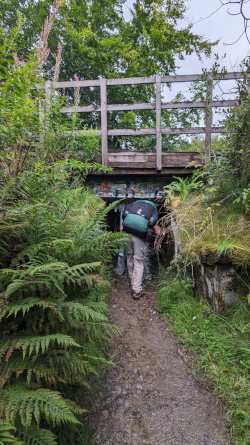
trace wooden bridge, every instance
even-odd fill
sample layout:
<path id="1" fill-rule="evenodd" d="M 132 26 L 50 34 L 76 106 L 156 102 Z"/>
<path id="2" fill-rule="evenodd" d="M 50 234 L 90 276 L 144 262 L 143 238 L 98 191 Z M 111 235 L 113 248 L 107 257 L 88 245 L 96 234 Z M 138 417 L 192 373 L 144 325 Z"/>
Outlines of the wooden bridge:
<path id="1" fill-rule="evenodd" d="M 218 107 L 238 106 L 237 102 L 233 100 L 213 100 L 213 88 L 214 80 L 225 80 L 242 79 L 242 73 L 236 72 L 231 72 L 224 75 L 201 74 L 166 76 L 160 76 L 108 79 L 102 78 L 94 80 L 78 80 L 54 83 L 57 89 L 100 87 L 100 103 L 95 105 L 63 107 L 62 113 L 89 112 L 101 112 L 101 129 L 96 131 L 96 135 L 101 137 L 102 150 L 95 160 L 106 166 L 114 167 L 110 175 L 152 175 L 163 176 L 177 174 L 187 174 L 193 169 L 187 166 L 193 162 L 201 163 L 201 157 L 199 153 L 185 152 L 162 152 L 162 135 L 205 134 L 205 157 L 210 158 L 211 134 L 216 133 L 223 133 L 222 127 L 213 126 L 213 108 Z M 124 104 L 107 104 L 107 88 L 119 85 L 137 85 L 140 84 L 155 84 L 155 101 L 148 103 Z M 200 81 L 206 82 L 206 100 L 193 102 L 163 102 L 161 94 L 161 84 Z M 113 111 L 129 111 L 132 110 L 155 110 L 155 128 L 121 129 L 108 129 L 107 118 L 107 113 Z M 193 108 L 205 109 L 205 126 L 188 128 L 162 128 L 161 115 L 163 109 L 190 109 Z M 134 136 L 137 135 L 156 135 L 156 151 L 108 151 L 108 136 Z M 47 92 L 50 88 L 50 82 L 46 82 Z"/>

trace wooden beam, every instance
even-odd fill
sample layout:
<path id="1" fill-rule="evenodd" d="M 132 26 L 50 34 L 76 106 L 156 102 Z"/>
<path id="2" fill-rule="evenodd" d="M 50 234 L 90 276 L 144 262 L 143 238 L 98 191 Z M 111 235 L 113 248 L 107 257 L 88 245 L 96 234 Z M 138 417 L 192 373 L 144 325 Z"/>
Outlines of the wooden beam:
<path id="1" fill-rule="evenodd" d="M 130 136 L 151 135 L 156 135 L 156 129 L 152 128 L 147 129 L 116 129 L 107 131 L 108 136 Z M 162 128 L 161 131 L 162 134 L 172 135 L 189 134 L 206 134 L 206 127 L 191 127 L 189 128 Z M 90 135 L 101 136 L 102 132 L 101 130 L 97 130 L 93 129 L 94 130 L 76 130 L 73 134 L 80 135 L 86 135 L 84 136 Z M 211 133 L 224 133 L 225 131 L 223 127 L 211 127 Z M 63 133 L 66 135 L 70 135 L 72 134 L 69 130 Z"/>
<path id="2" fill-rule="evenodd" d="M 84 80 L 70 81 L 56 82 L 55 84 L 55 88 L 66 88 L 85 87 L 96 87 L 100 86 L 100 79 L 96 79 L 98 80 Z"/>
<path id="3" fill-rule="evenodd" d="M 83 112 L 100 112 L 101 110 L 101 106 L 99 105 L 90 105 L 86 106 L 81 106 L 73 107 L 75 106 L 69 107 L 63 107 L 61 110 L 62 113 L 66 113 Z"/>
<path id="4" fill-rule="evenodd" d="M 108 153 L 108 162 L 109 166 L 117 168 L 141 168 L 148 169 L 152 168 L 156 169 L 156 151 L 133 152 L 125 151 L 113 151 Z M 186 167 L 190 162 L 194 162 L 201 163 L 201 157 L 199 153 L 195 152 L 162 152 L 162 167 Z M 102 154 L 98 153 L 95 158 L 96 162 L 101 162 L 101 155 Z"/>
<path id="5" fill-rule="evenodd" d="M 161 76 L 157 75 L 156 78 L 155 89 L 156 87 L 156 167 L 159 172 L 162 168 L 162 142 L 161 121 Z"/>
<path id="6" fill-rule="evenodd" d="M 156 129 L 152 128 L 147 129 L 116 129 L 107 131 L 108 136 L 130 136 L 151 135 L 156 135 Z M 191 127 L 189 128 L 162 128 L 161 131 L 162 134 L 174 135 L 185 134 L 206 134 L 206 127 Z M 88 135 L 88 134 L 97 136 L 101 136 L 101 130 L 97 130 L 76 130 L 73 134 L 80 135 Z M 223 133 L 226 131 L 221 127 L 211 127 L 211 133 Z M 66 135 L 71 135 L 71 131 L 67 131 L 63 133 Z"/>
<path id="7" fill-rule="evenodd" d="M 108 136 L 128 136 L 145 135 L 149 135 L 156 134 L 156 129 L 152 128 L 148 128 L 144 129 L 118 129 L 108 130 Z"/>
<path id="8" fill-rule="evenodd" d="M 107 104 L 107 111 L 119 111 L 142 110 L 152 110 L 156 109 L 156 105 L 153 101 L 153 103 L 124 104 Z M 166 102 L 161 104 L 161 109 L 171 109 L 194 108 L 205 108 L 208 104 L 204 101 L 197 101 L 195 102 Z M 87 112 L 101 112 L 101 105 L 87 105 L 89 106 L 67 107 L 63 107 L 61 110 L 62 113 Z M 238 106 L 237 101 L 233 100 L 222 100 L 220 101 L 212 101 L 212 107 L 221 107 Z"/>
<path id="9" fill-rule="evenodd" d="M 194 169 L 194 167 L 190 168 L 185 167 L 185 168 L 164 168 L 160 171 L 156 171 L 155 168 L 149 169 L 141 168 L 143 169 L 135 168 L 114 168 L 113 170 L 101 175 L 100 172 L 92 172 L 88 176 L 88 178 L 92 177 L 96 178 L 96 176 L 104 178 L 108 176 L 118 176 L 119 178 L 122 176 L 129 176 L 130 178 L 134 176 L 141 176 L 146 175 L 148 178 L 149 176 L 156 177 L 162 177 L 182 174 L 183 175 L 190 175 Z"/>
<path id="10" fill-rule="evenodd" d="M 148 77 L 139 77 L 123 78 L 107 79 L 107 86 L 124 85 L 149 84 L 155 83 L 156 76 L 152 76 Z M 207 75 L 203 74 L 190 74 L 186 75 L 177 75 L 161 76 L 161 83 L 186 82 L 196 81 L 198 80 L 203 81 L 207 81 Z M 55 82 L 55 88 L 64 88 L 87 87 L 93 87 L 100 86 L 101 79 L 94 80 L 83 80 L 75 81 Z M 231 72 L 224 74 L 217 74 L 213 75 L 213 79 L 218 80 L 226 80 L 241 79 L 243 76 L 241 72 Z"/>
<path id="11" fill-rule="evenodd" d="M 110 111 L 121 111 L 140 110 L 146 110 L 151 109 L 151 110 L 155 109 L 155 103 L 139 103 L 135 104 L 113 104 L 107 105 L 107 110 Z"/>
<path id="12" fill-rule="evenodd" d="M 162 109 L 173 109 L 192 108 L 206 108 L 207 104 L 206 101 L 196 101 L 194 102 L 170 102 L 162 103 Z M 222 100 L 220 101 L 212 101 L 211 103 L 212 107 L 221 107 L 238 106 L 238 105 L 237 101 L 233 100 Z"/>
<path id="13" fill-rule="evenodd" d="M 107 84 L 108 86 L 123 85 L 127 85 L 146 84 L 155 83 L 155 76 L 151 76 L 149 77 L 137 77 L 125 78 L 107 79 Z"/>
<path id="14" fill-rule="evenodd" d="M 211 74 L 209 74 L 207 80 L 206 103 L 207 104 L 205 112 L 206 133 L 205 134 L 205 156 L 209 161 L 210 159 L 210 154 L 211 142 L 212 132 L 213 112 L 212 108 L 213 92 L 213 78 Z"/>
<path id="15" fill-rule="evenodd" d="M 166 76 L 162 76 L 162 80 L 161 81 L 165 83 L 181 82 L 202 81 L 206 81 L 207 79 L 210 75 L 210 72 L 207 76 L 207 74 L 192 74 L 184 75 Z M 241 72 L 229 72 L 231 73 L 221 74 L 213 74 L 212 77 L 215 80 L 226 80 L 241 79 L 243 76 Z"/>
<path id="16" fill-rule="evenodd" d="M 101 106 L 101 134 L 102 156 L 102 163 L 104 166 L 108 166 L 108 139 L 107 118 L 107 94 L 106 79 L 101 77 L 100 84 Z"/>

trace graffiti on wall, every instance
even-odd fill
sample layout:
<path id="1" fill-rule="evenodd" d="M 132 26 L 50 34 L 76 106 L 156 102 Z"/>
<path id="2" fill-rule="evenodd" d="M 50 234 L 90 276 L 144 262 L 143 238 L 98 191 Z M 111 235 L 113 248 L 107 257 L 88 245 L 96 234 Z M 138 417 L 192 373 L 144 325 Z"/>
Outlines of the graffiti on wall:
<path id="1" fill-rule="evenodd" d="M 104 182 L 100 183 L 90 183 L 89 185 L 90 189 L 94 190 L 100 197 L 107 198 L 142 198 L 161 199 L 164 195 L 163 188 L 161 184 L 153 183 L 131 183 L 127 184 L 125 183 Z"/>

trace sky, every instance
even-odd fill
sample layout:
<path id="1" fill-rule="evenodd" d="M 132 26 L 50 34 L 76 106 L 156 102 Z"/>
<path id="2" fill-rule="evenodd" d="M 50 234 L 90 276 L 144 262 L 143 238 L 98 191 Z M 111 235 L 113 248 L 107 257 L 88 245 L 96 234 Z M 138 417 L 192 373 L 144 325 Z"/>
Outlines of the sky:
<path id="1" fill-rule="evenodd" d="M 250 46 L 245 36 L 242 36 L 240 40 L 233 45 L 225 45 L 225 43 L 233 43 L 239 37 L 243 30 L 243 19 L 239 16 L 230 16 L 227 12 L 227 6 L 222 8 L 210 17 L 206 18 L 215 11 L 221 4 L 219 0 L 186 0 L 187 10 L 185 22 L 194 23 L 192 30 L 194 33 L 198 34 L 211 41 L 219 40 L 219 44 L 215 47 L 214 52 L 220 56 L 221 63 L 225 66 L 228 71 L 234 71 L 238 69 L 241 61 L 250 53 Z M 209 69 L 213 64 L 215 60 L 203 59 L 202 63 L 196 55 L 186 56 L 185 61 L 180 61 L 179 65 L 180 67 L 176 70 L 176 74 L 202 73 L 202 68 Z M 126 21 L 130 18 L 129 8 L 133 6 L 133 0 L 127 0 L 124 10 Z M 245 11 L 250 17 L 250 2 L 246 4 Z M 230 6 L 231 12 L 235 12 L 237 10 L 236 6 Z M 223 54 L 226 54 L 226 58 L 222 60 Z M 249 29 L 249 37 L 250 35 L 250 27 Z"/>
<path id="2" fill-rule="evenodd" d="M 220 67 L 225 67 L 228 72 L 233 71 L 240 71 L 240 65 L 243 59 L 250 55 L 250 45 L 244 34 L 238 42 L 234 43 L 243 31 L 243 20 L 241 16 L 230 16 L 227 12 L 228 5 L 217 10 L 221 5 L 220 0 L 186 0 L 185 3 L 187 8 L 186 17 L 180 24 L 180 26 L 193 23 L 192 32 L 201 36 L 205 39 L 213 42 L 219 40 L 218 45 L 214 47 L 214 53 L 218 54 Z M 177 62 L 178 67 L 175 74 L 195 74 L 202 73 L 204 68 L 208 70 L 212 67 L 215 61 L 215 57 L 209 58 L 203 57 L 202 61 L 195 54 L 185 57 L 185 60 Z M 235 99 L 235 81 L 217 81 L 214 85 L 213 95 L 214 99 Z M 178 92 L 182 92 L 187 99 L 189 98 L 189 83 L 173 83 L 170 90 L 166 85 L 162 85 L 162 93 L 165 101 L 169 101 L 173 100 Z M 131 15 L 130 10 L 133 6 L 134 0 L 127 0 L 124 9 L 125 20 L 131 20 Z M 223 110 L 219 107 L 214 114 L 213 120 L 215 125 L 219 125 L 220 120 L 223 119 Z M 250 18 L 250 0 L 247 2 L 244 12 Z M 232 13 L 239 11 L 235 6 L 229 6 Z M 250 38 L 250 24 L 249 26 L 249 40 Z"/>

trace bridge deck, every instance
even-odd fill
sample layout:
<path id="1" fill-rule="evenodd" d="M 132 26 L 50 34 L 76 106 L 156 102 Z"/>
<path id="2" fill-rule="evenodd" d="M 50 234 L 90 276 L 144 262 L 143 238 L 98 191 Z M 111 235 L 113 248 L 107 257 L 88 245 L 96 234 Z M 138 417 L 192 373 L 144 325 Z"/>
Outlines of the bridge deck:
<path id="1" fill-rule="evenodd" d="M 162 167 L 161 171 L 157 171 L 156 166 L 156 153 L 151 151 L 108 151 L 108 166 L 113 168 L 113 171 L 108 173 L 108 175 L 158 175 L 189 174 L 193 169 L 195 164 L 201 164 L 202 162 L 201 155 L 196 152 L 170 152 L 162 153 Z M 96 156 L 96 162 L 101 163 L 101 153 Z"/>

